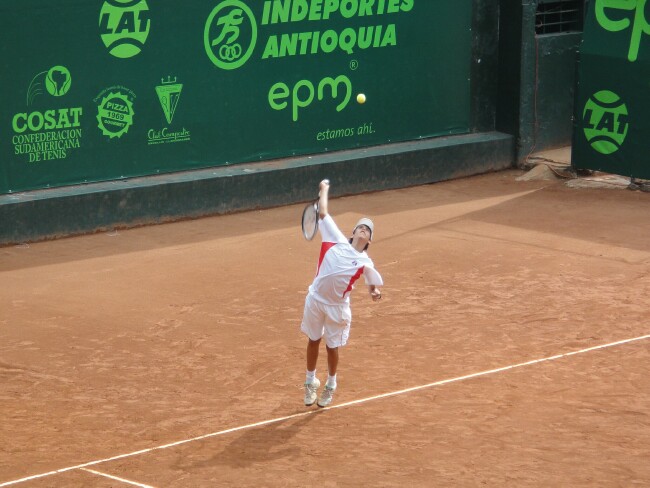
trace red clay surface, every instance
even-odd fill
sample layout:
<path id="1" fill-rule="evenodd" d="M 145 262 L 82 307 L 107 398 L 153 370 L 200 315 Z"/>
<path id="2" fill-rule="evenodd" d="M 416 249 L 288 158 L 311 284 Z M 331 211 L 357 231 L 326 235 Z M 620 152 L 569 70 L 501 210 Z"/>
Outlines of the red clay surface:
<path id="1" fill-rule="evenodd" d="M 621 190 L 568 188 L 560 181 L 517 182 L 518 170 L 413 188 L 338 199 L 335 181 L 329 210 L 346 232 L 362 214 L 374 217 L 377 236 L 369 251 L 386 282 L 381 303 L 373 303 L 361 285 L 352 296 L 353 322 L 350 343 L 341 352 L 337 404 L 637 337 L 631 342 L 318 412 L 302 405 L 306 338 L 298 332 L 304 297 L 315 270 L 319 243 L 303 241 L 298 224 L 301 205 L 0 249 L 0 486 L 40 487 L 195 487 L 586 486 L 650 486 L 650 339 L 637 339 L 650 334 L 650 194 Z M 213 433 L 221 434 L 159 449 L 152 448 Z M 79 468 L 49 473 L 95 461 L 87 469 L 122 479 L 113 479 Z M 321 351 L 317 376 L 325 380 L 325 353 Z M 227 430 L 283 417 L 289 418 L 255 427 Z"/>

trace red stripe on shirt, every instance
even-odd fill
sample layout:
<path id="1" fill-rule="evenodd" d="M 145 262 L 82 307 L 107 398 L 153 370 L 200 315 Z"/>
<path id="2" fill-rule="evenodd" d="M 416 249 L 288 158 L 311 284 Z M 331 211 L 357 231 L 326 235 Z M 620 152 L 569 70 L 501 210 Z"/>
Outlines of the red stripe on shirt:
<path id="1" fill-rule="evenodd" d="M 357 270 L 357 271 L 352 277 L 347 287 L 342 296 L 344 297 L 346 293 L 347 293 L 352 290 L 354 283 L 359 279 L 362 274 L 364 270 L 364 265 Z"/>
<path id="2" fill-rule="evenodd" d="M 318 275 L 321 265 L 324 259 L 325 255 L 329 249 L 330 249 L 337 244 L 333 242 L 322 242 L 320 254 L 317 268 L 317 272 L 316 275 Z"/>

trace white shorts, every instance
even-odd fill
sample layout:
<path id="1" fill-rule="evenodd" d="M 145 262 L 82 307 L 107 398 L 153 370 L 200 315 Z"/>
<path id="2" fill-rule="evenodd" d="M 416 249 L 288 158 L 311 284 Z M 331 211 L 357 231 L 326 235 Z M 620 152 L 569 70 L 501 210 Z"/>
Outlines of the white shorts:
<path id="1" fill-rule="evenodd" d="M 304 313 L 301 327 L 301 331 L 307 335 L 311 340 L 315 341 L 325 336 L 326 344 L 329 348 L 336 348 L 346 345 L 349 336 L 351 321 L 351 310 L 349 304 L 345 303 L 340 305 L 327 305 L 313 298 L 311 294 L 308 294 L 305 301 Z"/>

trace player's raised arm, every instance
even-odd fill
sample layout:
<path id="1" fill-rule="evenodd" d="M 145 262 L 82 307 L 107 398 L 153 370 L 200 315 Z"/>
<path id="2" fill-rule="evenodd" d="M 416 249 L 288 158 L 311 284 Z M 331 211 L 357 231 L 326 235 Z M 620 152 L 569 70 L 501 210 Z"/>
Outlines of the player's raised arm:
<path id="1" fill-rule="evenodd" d="M 330 183 L 329 185 L 329 180 L 325 179 L 320 182 L 319 187 L 319 216 L 322 220 L 328 213 L 328 195 L 329 189 Z"/>

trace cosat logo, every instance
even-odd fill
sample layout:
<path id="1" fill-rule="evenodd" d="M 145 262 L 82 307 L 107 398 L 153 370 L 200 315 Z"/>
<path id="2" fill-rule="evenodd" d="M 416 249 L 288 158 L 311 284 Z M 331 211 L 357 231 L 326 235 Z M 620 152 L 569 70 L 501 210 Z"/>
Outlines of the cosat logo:
<path id="1" fill-rule="evenodd" d="M 625 140 L 628 130 L 628 110 L 626 105 L 616 93 L 606 90 L 601 90 L 591 96 L 585 105 L 583 113 L 583 124 L 585 137 L 595 151 L 604 155 L 608 155 L 618 151 Z"/>
<path id="2" fill-rule="evenodd" d="M 257 21 L 251 9 L 240 0 L 224 0 L 213 9 L 206 22 L 204 32 L 204 46 L 209 59 L 218 67 L 225 70 L 234 70 L 244 65 L 252 55 L 257 41 Z"/>
<path id="3" fill-rule="evenodd" d="M 45 80 L 46 91 L 51 95 L 57 97 L 63 96 L 69 91 L 71 84 L 71 76 L 69 70 L 62 66 L 55 66 L 48 71 Z"/>
<path id="4" fill-rule="evenodd" d="M 119 86 L 106 89 L 94 100 L 96 104 L 101 99 L 98 105 L 98 112 L 97 116 L 98 126 L 103 135 L 111 139 L 116 138 L 120 138 L 128 132 L 134 121 L 134 109 L 133 102 L 135 95 L 132 91 L 124 87 Z"/>
<path id="5" fill-rule="evenodd" d="M 130 58 L 140 53 L 143 48 L 148 36 L 150 28 L 150 13 L 146 0 L 105 0 L 100 12 L 99 25 L 100 34 L 104 44 L 108 49 L 110 54 L 119 58 Z"/>
<path id="6" fill-rule="evenodd" d="M 44 110 L 34 110 L 15 114 L 12 120 L 14 155 L 26 155 L 29 162 L 36 162 L 60 159 L 64 159 L 69 155 L 71 150 L 80 148 L 82 132 L 80 120 L 83 112 L 82 107 L 68 107 L 52 108 L 48 107 Z M 50 95 L 56 99 L 64 96 L 69 92 L 72 82 L 72 78 L 68 68 L 61 66 L 57 66 L 37 74 L 32 80 L 27 90 L 26 105 L 30 107 L 40 101 L 40 96 Z M 51 103 L 55 101 L 47 99 Z"/>
<path id="7" fill-rule="evenodd" d="M 176 77 L 172 80 L 169 75 L 167 80 L 161 79 L 161 85 L 155 87 L 155 89 L 168 124 L 172 123 L 183 87 L 182 83 L 177 83 Z M 185 142 L 190 141 L 190 131 L 183 127 L 181 130 L 170 130 L 167 126 L 160 129 L 150 129 L 147 133 L 148 144 L 153 145 L 166 143 Z"/>
<path id="8" fill-rule="evenodd" d="M 630 45 L 628 52 L 628 60 L 633 63 L 637 60 L 641 42 L 642 34 L 650 35 L 650 25 L 645 17 L 646 5 L 647 0 L 596 0 L 595 7 L 595 12 L 596 18 L 601 27 L 608 31 L 613 32 L 623 31 L 632 26 L 632 31 Z M 629 16 L 633 19 L 627 18 L 621 18 L 625 14 L 615 13 L 611 19 L 608 15 L 608 11 L 635 11 Z"/>

